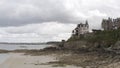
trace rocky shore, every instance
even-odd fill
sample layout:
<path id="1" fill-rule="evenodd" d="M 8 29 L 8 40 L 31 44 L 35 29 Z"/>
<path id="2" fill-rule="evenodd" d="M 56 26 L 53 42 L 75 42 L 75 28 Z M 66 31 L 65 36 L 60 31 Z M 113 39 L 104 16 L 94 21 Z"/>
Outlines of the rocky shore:
<path id="1" fill-rule="evenodd" d="M 73 66 L 76 66 L 82 68 L 118 68 L 120 67 L 119 62 L 120 64 L 120 55 L 118 54 L 113 53 L 113 52 L 106 51 L 100 50 L 102 51 L 92 51 L 82 50 L 84 49 L 80 50 L 81 49 L 77 50 L 63 49 L 59 49 L 55 47 L 50 47 L 40 50 L 15 50 L 10 52 L 10 53 L 21 54 L 21 53 L 27 56 L 27 55 L 30 56 L 28 55 L 33 56 L 39 56 L 37 57 L 44 56 L 51 56 L 51 55 L 55 57 L 57 61 L 50 61 L 45 64 L 50 65 L 55 65 L 59 67 L 64 66 L 62 67 L 71 65 Z M 46 59 L 48 58 L 43 58 Z"/>
<path id="2" fill-rule="evenodd" d="M 120 37 L 120 29 L 118 30 L 106 31 L 98 32 L 84 35 L 80 37 L 72 37 L 70 38 L 66 41 L 62 40 L 62 42 L 54 45 L 54 46 L 49 47 L 39 50 L 17 50 L 11 51 L 1 50 L 0 52 L 7 53 L 24 53 L 24 55 L 36 56 L 40 56 L 47 55 L 45 56 L 54 55 L 52 56 L 56 57 L 57 61 L 50 61 L 45 64 L 47 64 L 59 66 L 65 66 L 69 65 L 85 68 L 120 68 Z"/>

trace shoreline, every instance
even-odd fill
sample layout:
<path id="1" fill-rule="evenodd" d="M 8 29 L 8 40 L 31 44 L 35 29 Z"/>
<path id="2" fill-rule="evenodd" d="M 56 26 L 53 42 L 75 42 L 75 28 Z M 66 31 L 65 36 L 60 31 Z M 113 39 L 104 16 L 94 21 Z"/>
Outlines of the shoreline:
<path id="1" fill-rule="evenodd" d="M 8 59 L 12 62 L 16 64 L 16 60 L 20 60 L 21 63 L 19 64 L 20 63 L 17 63 L 17 66 L 24 66 L 22 67 L 20 68 L 23 68 L 27 65 L 25 64 L 30 64 L 27 62 L 31 62 L 32 65 L 28 65 L 29 68 L 29 66 L 36 66 L 34 67 L 32 68 L 40 68 L 38 67 L 37 66 L 47 66 L 45 65 L 49 66 L 45 68 L 49 68 L 52 67 L 68 68 L 66 67 L 73 68 L 71 67 L 76 68 L 74 67 L 81 68 L 88 68 L 86 67 L 91 68 L 113 68 L 114 65 L 114 68 L 120 68 L 120 58 L 119 58 L 120 56 L 116 54 L 110 52 L 98 51 L 99 52 L 95 51 L 91 51 L 91 52 L 83 50 L 72 50 L 62 49 L 64 50 L 60 49 L 56 49 L 55 47 L 51 47 L 47 48 L 39 50 L 15 50 L 8 53 L 11 53 L 12 57 Z M 11 63 L 9 61 L 5 61 L 10 65 Z M 44 63 L 43 62 L 47 61 L 46 60 L 46 58 L 48 62 Z M 42 63 L 37 63 L 41 61 Z M 27 60 L 27 61 L 25 60 L 26 58 Z M 52 60 L 50 60 L 48 59 L 52 59 Z M 6 64 L 5 62 L 4 65 Z M 19 65 L 21 64 L 22 64 L 23 65 Z M 15 67 L 18 68 L 19 68 L 19 67 Z M 51 58 L 55 58 L 53 59 Z M 35 62 L 33 62 L 34 60 Z M 14 64 L 13 66 L 15 66 Z M 41 68 L 43 68 L 41 67 L 39 67 Z M 36 61 L 35 60 L 36 58 Z M 41 60 L 42 58 L 42 61 Z M 26 68 L 28 68 L 26 67 L 25 67 Z M 44 68 L 46 67 L 43 67 Z"/>
<path id="2" fill-rule="evenodd" d="M 1 64 L 0 65 L 1 68 L 52 68 L 56 66 L 56 67 L 61 68 L 80 68 L 82 67 L 68 66 L 59 66 L 58 64 L 58 66 L 54 64 L 49 64 L 49 62 L 56 62 L 57 61 L 56 57 L 53 56 L 55 55 L 46 55 L 36 56 L 24 55 L 24 53 L 11 53 L 11 55 L 6 61 Z"/>

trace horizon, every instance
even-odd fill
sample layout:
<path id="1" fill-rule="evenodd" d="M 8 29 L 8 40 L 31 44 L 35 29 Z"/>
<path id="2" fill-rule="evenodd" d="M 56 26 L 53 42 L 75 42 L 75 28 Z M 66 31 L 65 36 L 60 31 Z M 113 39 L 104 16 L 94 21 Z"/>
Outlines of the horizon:
<path id="1" fill-rule="evenodd" d="M 12 44 L 17 43 L 44 43 L 55 42 L 62 42 L 60 41 L 49 41 L 45 42 L 0 42 L 0 44 L 2 44 L 6 43 L 4 44 L 9 43 L 7 44 L 12 43 L 14 43 Z"/>

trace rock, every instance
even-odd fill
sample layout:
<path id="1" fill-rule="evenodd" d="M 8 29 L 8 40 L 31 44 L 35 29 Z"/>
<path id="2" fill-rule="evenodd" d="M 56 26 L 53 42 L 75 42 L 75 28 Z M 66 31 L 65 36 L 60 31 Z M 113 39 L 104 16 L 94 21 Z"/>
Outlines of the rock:
<path id="1" fill-rule="evenodd" d="M 120 48 L 120 41 L 118 41 L 115 43 L 116 44 L 112 46 L 112 49 L 115 50 L 119 50 Z"/>

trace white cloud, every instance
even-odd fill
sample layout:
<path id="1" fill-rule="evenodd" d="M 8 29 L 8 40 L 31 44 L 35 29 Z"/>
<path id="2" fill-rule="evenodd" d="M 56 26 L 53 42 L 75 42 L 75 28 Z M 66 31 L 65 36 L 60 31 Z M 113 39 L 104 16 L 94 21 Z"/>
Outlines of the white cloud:
<path id="1" fill-rule="evenodd" d="M 104 13 L 102 13 L 98 10 L 92 10 L 94 11 L 89 11 L 90 16 L 95 16 L 102 17 L 106 17 L 108 15 Z"/>
<path id="2" fill-rule="evenodd" d="M 59 41 L 63 39 L 68 39 L 68 36 L 69 38 L 71 34 L 71 30 L 75 28 L 76 25 L 74 24 L 64 24 L 56 22 L 51 22 L 53 23 L 46 22 L 48 23 L 35 24 L 31 24 L 23 26 L 15 27 L 1 27 L 0 30 L 1 31 L 0 34 L 0 41 L 13 42 L 40 42 L 51 41 L 49 40 Z"/>

